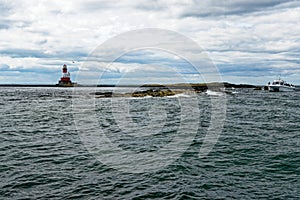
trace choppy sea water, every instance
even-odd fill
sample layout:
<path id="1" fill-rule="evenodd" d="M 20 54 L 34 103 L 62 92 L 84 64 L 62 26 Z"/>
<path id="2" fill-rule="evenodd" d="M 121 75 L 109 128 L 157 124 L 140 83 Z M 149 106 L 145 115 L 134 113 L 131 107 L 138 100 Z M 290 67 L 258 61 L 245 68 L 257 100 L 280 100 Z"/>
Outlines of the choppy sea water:
<path id="1" fill-rule="evenodd" d="M 199 94 L 197 100 L 200 116 L 191 121 L 197 128 L 193 140 L 184 152 L 170 164 L 158 170 L 140 173 L 132 173 L 120 170 L 103 163 L 87 146 L 78 130 L 79 125 L 74 118 L 73 98 L 80 99 L 84 102 L 91 97 L 74 95 L 72 88 L 0 88 L 0 140 L 0 199 L 72 199 L 76 198 L 91 199 L 252 199 L 300 199 L 300 119 L 299 112 L 300 92 L 290 93 L 286 92 L 274 93 L 249 89 L 241 89 L 238 94 L 215 97 Z M 93 99 L 95 116 L 99 130 L 122 150 L 135 153 L 155 152 L 165 147 L 175 137 L 180 127 L 185 125 L 181 122 L 182 108 L 179 98 L 185 98 L 186 102 L 193 100 L 189 105 L 194 106 L 194 99 L 186 96 L 171 98 L 145 98 Z M 227 98 L 226 117 L 223 130 L 211 152 L 205 158 L 199 158 L 199 151 L 212 120 L 211 98 Z M 127 114 L 118 111 L 124 108 L 119 105 L 126 105 Z M 193 130 L 186 126 L 183 130 L 187 134 Z M 129 166 L 138 167 L 138 163 L 129 163 Z M 96 130 L 92 125 L 87 132 Z M 195 108 L 186 107 L 192 113 Z M 86 123 L 94 119 L 86 117 Z"/>

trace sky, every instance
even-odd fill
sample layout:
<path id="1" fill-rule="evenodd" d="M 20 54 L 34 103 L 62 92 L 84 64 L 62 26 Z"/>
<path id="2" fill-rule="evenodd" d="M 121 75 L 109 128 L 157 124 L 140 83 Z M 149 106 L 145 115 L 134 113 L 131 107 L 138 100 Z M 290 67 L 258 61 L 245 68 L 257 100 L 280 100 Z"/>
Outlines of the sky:
<path id="1" fill-rule="evenodd" d="M 176 49 L 185 50 L 184 55 L 193 54 L 193 59 L 200 61 L 208 59 L 215 66 L 222 80 L 233 83 L 246 83 L 258 85 L 263 85 L 272 80 L 279 77 L 291 83 L 300 85 L 300 1 L 294 0 L 228 0 L 224 1 L 216 0 L 124 0 L 120 1 L 110 0 L 74 0 L 70 1 L 52 0 L 18 0 L 14 1 L 0 0 L 0 84 L 56 84 L 60 78 L 62 65 L 67 64 L 73 81 L 80 81 L 87 84 L 113 84 L 121 82 L 130 84 L 155 83 L 204 82 L 210 70 L 197 70 L 186 57 L 168 49 L 143 48 L 128 51 L 113 61 L 106 58 L 115 49 L 107 48 L 101 48 L 100 56 L 95 56 L 95 52 L 108 41 L 121 42 L 115 38 L 121 35 L 130 37 L 124 37 L 126 44 L 130 45 L 137 41 L 130 36 L 131 31 L 153 28 L 161 30 L 162 36 L 153 34 L 152 41 L 161 42 L 163 37 L 168 44 Z M 170 31 L 185 37 L 189 40 L 193 41 L 202 49 L 206 56 L 196 54 L 193 48 L 176 42 L 178 38 L 171 37 Z M 143 39 L 142 35 L 138 40 L 139 44 L 147 44 L 148 36 Z M 81 74 L 81 79 L 77 80 L 78 74 Z M 163 32 L 170 38 L 164 37 Z"/>

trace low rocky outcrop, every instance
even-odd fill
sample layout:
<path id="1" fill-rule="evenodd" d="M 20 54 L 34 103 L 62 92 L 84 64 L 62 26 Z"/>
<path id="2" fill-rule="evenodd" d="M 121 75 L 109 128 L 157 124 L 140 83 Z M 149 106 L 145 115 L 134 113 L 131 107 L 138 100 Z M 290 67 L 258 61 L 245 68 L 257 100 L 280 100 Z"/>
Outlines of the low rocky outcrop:
<path id="1" fill-rule="evenodd" d="M 169 90 L 156 90 L 151 89 L 144 91 L 140 91 L 132 93 L 131 96 L 134 97 L 143 97 L 148 96 L 157 97 L 172 96 L 176 94 L 176 92 Z"/>

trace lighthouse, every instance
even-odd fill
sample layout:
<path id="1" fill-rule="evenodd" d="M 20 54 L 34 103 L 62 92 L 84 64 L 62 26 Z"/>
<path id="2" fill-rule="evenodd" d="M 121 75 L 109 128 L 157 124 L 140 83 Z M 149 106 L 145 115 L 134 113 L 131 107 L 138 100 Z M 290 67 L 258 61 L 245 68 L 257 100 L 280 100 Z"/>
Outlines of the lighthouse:
<path id="1" fill-rule="evenodd" d="M 68 71 L 67 66 L 65 63 L 62 68 L 62 76 L 59 81 L 58 85 L 61 86 L 74 86 L 74 83 L 72 83 L 70 77 L 70 73 Z"/>

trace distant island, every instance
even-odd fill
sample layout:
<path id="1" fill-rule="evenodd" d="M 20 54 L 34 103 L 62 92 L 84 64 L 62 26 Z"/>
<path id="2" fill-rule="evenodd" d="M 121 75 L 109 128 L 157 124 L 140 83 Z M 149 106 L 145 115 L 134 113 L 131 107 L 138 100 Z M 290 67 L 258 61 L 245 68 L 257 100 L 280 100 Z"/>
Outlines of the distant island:
<path id="1" fill-rule="evenodd" d="M 153 88 L 157 88 L 164 89 L 162 88 L 177 89 L 192 89 L 200 91 L 203 91 L 209 88 L 223 87 L 228 88 L 233 88 L 231 87 L 238 88 L 252 88 L 261 87 L 259 86 L 252 85 L 246 84 L 236 84 L 225 82 L 216 82 L 212 83 L 185 83 L 165 84 L 152 84 L 136 85 L 132 84 L 124 85 L 102 84 L 98 85 L 90 85 L 76 84 L 71 86 L 69 85 L 49 84 L 0 84 L 0 87 L 136 87 Z"/>

